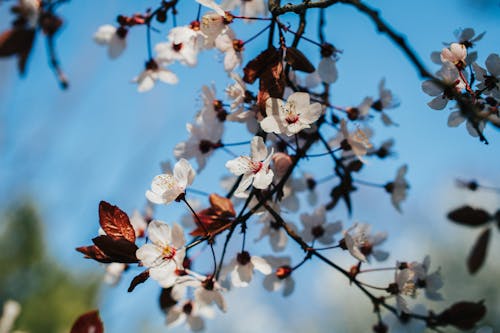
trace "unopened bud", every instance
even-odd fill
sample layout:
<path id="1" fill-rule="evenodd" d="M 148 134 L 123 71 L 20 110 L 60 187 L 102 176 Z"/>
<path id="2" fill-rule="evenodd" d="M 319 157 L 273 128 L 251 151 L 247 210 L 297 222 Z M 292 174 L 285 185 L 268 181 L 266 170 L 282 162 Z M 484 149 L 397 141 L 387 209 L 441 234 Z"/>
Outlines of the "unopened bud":
<path id="1" fill-rule="evenodd" d="M 274 154 L 272 158 L 274 165 L 274 170 L 275 172 L 278 177 L 282 177 L 289 169 L 292 164 L 293 163 L 291 158 L 288 154 L 280 152 Z"/>
<path id="2" fill-rule="evenodd" d="M 290 276 L 292 272 L 293 271 L 291 267 L 287 265 L 283 265 L 285 266 L 281 266 L 276 269 L 276 276 L 280 279 L 284 279 Z"/>

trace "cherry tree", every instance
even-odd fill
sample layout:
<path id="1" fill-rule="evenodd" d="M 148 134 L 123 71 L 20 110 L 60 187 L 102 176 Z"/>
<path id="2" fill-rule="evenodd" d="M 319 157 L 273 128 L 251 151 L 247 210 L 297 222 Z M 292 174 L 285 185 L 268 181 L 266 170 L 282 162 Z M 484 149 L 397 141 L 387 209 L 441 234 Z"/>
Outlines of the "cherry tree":
<path id="1" fill-rule="evenodd" d="M 491 52 L 483 63 L 478 60 L 478 49 L 485 32 L 477 34 L 472 28 L 458 30 L 454 39 L 441 46 L 438 40 L 431 58 L 436 67 L 429 69 L 401 33 L 392 27 L 375 7 L 359 0 L 325 0 L 282 3 L 278 0 L 225 0 L 220 3 L 210 0 L 189 0 L 181 5 L 178 0 L 149 1 L 141 13 L 117 13 L 116 20 L 101 24 L 93 36 L 95 42 L 103 47 L 103 55 L 115 59 L 134 47 L 129 41 L 130 33 L 145 32 L 145 60 L 134 78 L 118 78 L 136 83 L 138 93 L 147 93 L 161 84 L 174 85 L 183 80 L 175 66 L 197 67 L 199 58 L 216 50 L 221 58 L 220 74 L 231 82 L 220 95 L 209 82 L 201 82 L 201 107 L 187 124 L 185 137 L 176 139 L 174 151 L 166 159 L 176 159 L 175 164 L 163 163 L 162 168 L 146 187 L 142 212 L 127 213 L 118 207 L 103 200 L 98 206 L 99 228 L 91 245 L 76 248 L 85 257 L 106 265 L 106 281 L 116 283 L 127 268 L 137 273 L 129 283 L 128 293 L 140 289 L 143 283 L 156 284 L 161 291 L 160 302 L 168 326 L 185 325 L 194 331 L 203 330 L 207 320 L 217 320 L 232 308 L 225 296 L 235 288 L 244 288 L 254 283 L 254 276 L 263 275 L 263 287 L 270 292 L 281 291 L 285 297 L 293 293 L 295 286 L 305 282 L 295 276 L 307 264 L 324 265 L 347 282 L 342 288 L 357 288 L 373 308 L 372 332 L 390 332 L 391 323 L 409 323 L 440 332 L 452 327 L 462 330 L 477 329 L 487 310 L 482 299 L 443 299 L 441 263 L 436 263 L 424 252 L 418 260 L 388 259 L 391 249 L 385 243 L 391 232 L 380 230 L 376 221 L 351 221 L 364 202 L 353 201 L 353 193 L 363 186 L 375 187 L 397 212 L 403 213 L 406 199 L 411 193 L 407 174 L 412 167 L 403 161 L 384 184 L 366 181 L 359 177 L 361 171 L 383 163 L 396 155 L 395 138 L 375 143 L 372 122 L 378 122 L 389 131 L 398 125 L 393 112 L 401 103 L 384 78 L 379 81 L 377 96 L 368 96 L 347 106 L 338 105 L 332 93 L 349 75 L 342 75 L 340 62 L 345 51 L 333 43 L 335 33 L 326 29 L 329 9 L 341 5 L 352 7 L 355 15 L 367 16 L 378 32 L 386 36 L 416 72 L 423 93 L 429 95 L 428 109 L 450 110 L 447 126 L 456 127 L 464 123 L 468 135 L 478 139 L 477 145 L 489 144 L 491 131 L 500 127 L 500 56 Z M 20 0 L 12 5 L 14 24 L 0 35 L 0 56 L 17 58 L 19 73 L 24 74 L 34 38 L 38 34 L 45 35 L 51 67 L 61 88 L 69 88 L 69 81 L 57 56 L 55 40 L 63 21 L 57 12 L 64 0 Z M 467 261 L 470 273 L 474 273 L 483 265 L 493 223 L 499 223 L 498 214 L 464 205 L 449 213 L 449 219 L 459 224 L 484 227 Z M 105 326 L 95 309 L 75 320 L 72 332 L 102 332 Z M 220 177 L 225 191 L 194 188 L 195 178 Z M 187 214 L 180 225 L 156 208 L 164 205 L 166 210 L 175 205 L 183 206 Z M 411 304 L 424 298 L 447 303 L 441 310 L 417 309 Z M 218 174 L 210 174 L 206 170 L 218 152 L 226 152 L 228 159 L 216 167 Z M 259 240 L 267 238 L 272 252 L 261 251 L 259 243 L 249 244 L 248 239 L 256 232 Z M 252 24 L 252 37 L 242 40 L 240 29 Z M 190 21 L 178 20 L 181 9 L 195 13 Z M 463 180 L 460 185 L 474 191 L 485 186 Z M 246 52 L 251 43 L 260 43 L 257 53 Z M 160 31 L 166 37 L 157 43 L 152 35 Z M 206 197 L 201 205 L 193 199 L 196 194 Z M 233 127 L 241 133 L 237 140 L 231 137 Z M 375 274 L 385 274 L 383 283 L 377 278 L 369 280 Z M 384 266 L 370 267 L 378 261 Z M 315 64 L 313 54 L 320 55 Z"/>

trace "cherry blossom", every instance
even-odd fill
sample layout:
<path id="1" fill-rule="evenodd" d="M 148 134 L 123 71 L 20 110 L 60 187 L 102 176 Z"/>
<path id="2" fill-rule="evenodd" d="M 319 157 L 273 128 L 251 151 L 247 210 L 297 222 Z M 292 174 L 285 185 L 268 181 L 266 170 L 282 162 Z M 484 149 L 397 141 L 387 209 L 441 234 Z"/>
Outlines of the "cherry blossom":
<path id="1" fill-rule="evenodd" d="M 301 233 L 301 235 L 304 241 L 309 243 L 313 241 L 317 241 L 324 245 L 328 245 L 334 242 L 334 237 L 332 236 L 342 230 L 342 222 L 338 221 L 334 223 L 326 223 L 326 210 L 324 206 L 320 206 L 315 210 L 313 214 L 304 213 L 300 215 L 300 219 L 304 228 Z"/>
<path id="2" fill-rule="evenodd" d="M 124 27 L 117 28 L 111 25 L 104 25 L 99 27 L 97 31 L 94 36 L 94 40 L 97 44 L 102 45 L 108 45 L 108 56 L 113 59 L 114 59 L 122 54 L 126 47 L 126 41 L 127 31 Z"/>
<path id="3" fill-rule="evenodd" d="M 405 178 L 408 169 L 408 165 L 403 165 L 398 169 L 395 180 L 385 185 L 385 190 L 391 194 L 391 202 L 398 212 L 402 212 L 400 205 L 401 202 L 405 200 L 407 195 L 407 191 L 409 187 L 409 185 Z"/>
<path id="4" fill-rule="evenodd" d="M 154 178 L 151 185 L 151 189 L 146 192 L 147 199 L 153 203 L 158 204 L 167 204 L 177 199 L 185 193 L 187 186 L 192 184 L 196 173 L 189 162 L 184 159 L 180 159 L 174 166 L 173 174 L 161 174 L 155 177 Z"/>
<path id="5" fill-rule="evenodd" d="M 399 315 L 403 312 L 410 313 L 406 300 L 403 296 L 408 296 L 415 297 L 416 293 L 415 276 L 416 278 L 415 272 L 410 269 L 403 269 L 401 270 L 397 270 L 395 274 L 395 284 L 391 285 L 395 287 L 395 289 L 393 292 L 396 296 L 396 308 Z"/>
<path id="6" fill-rule="evenodd" d="M 448 62 L 452 63 L 459 70 L 465 69 L 466 64 L 465 59 L 467 55 L 467 51 L 466 47 L 462 44 L 456 43 L 452 43 L 449 48 L 443 48 L 441 52 L 441 60 L 443 63 Z"/>
<path id="7" fill-rule="evenodd" d="M 459 92 L 465 88 L 465 83 L 459 78 L 458 71 L 455 66 L 454 66 L 449 63 L 445 63 L 437 75 L 444 83 L 448 84 L 453 87 L 449 89 L 445 89 L 431 80 L 427 80 L 422 83 L 422 90 L 427 94 L 435 98 L 428 103 L 427 103 L 430 108 L 437 110 L 441 110 L 445 108 L 449 100 L 453 99 L 453 90 Z"/>
<path id="8" fill-rule="evenodd" d="M 213 152 L 222 137 L 223 131 L 223 123 L 217 118 L 217 114 L 214 112 L 205 112 L 202 110 L 202 116 L 197 118 L 196 123 L 187 123 L 186 128 L 190 135 L 187 141 L 178 143 L 174 148 L 174 156 L 179 159 L 182 158 L 190 159 L 195 158 L 198 165 L 198 173 L 205 168 L 206 160 Z"/>
<path id="9" fill-rule="evenodd" d="M 362 161 L 364 161 L 362 158 L 368 151 L 372 146 L 366 133 L 362 129 L 358 128 L 354 131 L 350 133 L 347 127 L 347 122 L 342 118 L 340 125 L 341 129 L 336 138 L 335 138 L 329 142 L 330 147 L 334 147 L 336 148 L 339 144 L 343 151 L 342 154 L 345 156 L 350 156 L 354 154 L 356 157 Z"/>
<path id="10" fill-rule="evenodd" d="M 225 12 L 221 7 L 220 5 L 211 0 L 197 0 L 195 1 L 206 7 L 211 9 L 221 16 L 225 16 Z"/>
<path id="11" fill-rule="evenodd" d="M 161 81 L 165 83 L 172 84 L 178 83 L 178 79 L 176 75 L 172 72 L 164 68 L 159 67 L 158 63 L 152 59 L 146 63 L 145 70 L 137 77 L 132 80 L 138 84 L 137 92 L 145 92 L 150 90 L 153 88 L 156 81 Z"/>
<path id="12" fill-rule="evenodd" d="M 317 103 L 310 104 L 310 97 L 308 93 L 296 92 L 289 96 L 286 103 L 279 99 L 273 98 L 266 99 L 266 116 L 260 123 L 263 130 L 268 133 L 284 134 L 290 136 L 298 133 L 305 128 L 310 128 L 313 123 L 322 115 L 322 108 L 321 104 Z"/>
<path id="13" fill-rule="evenodd" d="M 450 113 L 448 119 L 447 123 L 449 127 L 457 127 L 465 122 L 467 131 L 472 137 L 478 137 L 480 133 L 482 133 L 485 127 L 486 123 L 485 119 L 478 119 L 470 118 L 464 115 L 461 110 L 457 110 Z"/>
<path id="14" fill-rule="evenodd" d="M 271 265 L 264 259 L 260 257 L 256 256 L 250 256 L 249 252 L 244 251 L 237 254 L 236 258 L 233 259 L 229 265 L 224 268 L 224 273 L 230 273 L 232 285 L 236 287 L 247 287 L 253 276 L 254 269 L 260 271 L 262 274 L 267 275 L 271 274 L 272 270 Z"/>
<path id="15" fill-rule="evenodd" d="M 204 322 L 203 318 L 214 318 L 214 313 L 212 309 L 202 305 L 198 302 L 194 300 L 187 300 L 187 301 L 171 307 L 167 311 L 167 326 L 171 327 L 175 327 L 184 323 L 186 323 L 191 331 L 202 331 L 204 328 Z"/>
<path id="16" fill-rule="evenodd" d="M 226 72 L 231 72 L 242 63 L 242 58 L 243 42 L 237 39 L 233 31 L 228 26 L 224 32 L 219 35 L 215 40 L 215 47 L 219 50 L 224 53 L 224 68 Z"/>
<path id="17" fill-rule="evenodd" d="M 252 139 L 251 146 L 251 152 L 250 156 L 241 156 L 227 162 L 226 165 L 230 172 L 237 176 L 243 176 L 238 187 L 235 192 L 235 196 L 239 196 L 251 185 L 258 189 L 266 189 L 271 184 L 274 174 L 269 165 L 273 155 L 273 149 L 268 155 L 268 151 L 262 137 L 256 136 Z"/>
<path id="18" fill-rule="evenodd" d="M 426 297 L 431 300 L 439 301 L 443 299 L 442 295 L 437 291 L 443 287 L 443 282 L 441 277 L 440 268 L 439 268 L 433 273 L 429 274 L 431 260 L 429 255 L 426 255 L 422 263 L 415 262 L 408 264 L 408 268 L 414 271 L 416 276 L 416 284 L 418 288 L 424 288 Z"/>
<path id="19" fill-rule="evenodd" d="M 183 269 L 182 265 L 185 254 L 184 246 L 185 242 L 183 231 L 179 224 L 174 224 L 172 228 L 169 225 L 157 220 L 153 220 L 148 227 L 148 237 L 151 243 L 147 243 L 143 245 L 137 250 L 136 255 L 143 265 L 149 268 L 149 274 L 152 279 L 157 280 L 160 285 L 164 288 L 171 287 L 175 282 L 177 278 L 176 269 Z"/>
<path id="20" fill-rule="evenodd" d="M 476 86 L 480 90 L 485 90 L 486 93 L 492 96 L 497 99 L 500 99 L 500 58 L 498 54 L 493 53 L 488 56 L 485 62 L 486 67 L 487 71 L 475 63 L 473 65 L 474 71 L 477 79 L 480 83 Z"/>
<path id="21" fill-rule="evenodd" d="M 379 232 L 373 235 L 370 232 L 371 226 L 363 223 L 361 224 L 356 223 L 346 231 L 344 231 L 344 238 L 345 246 L 351 255 L 358 260 L 365 262 L 372 256 L 378 261 L 385 261 L 389 255 L 388 252 L 376 249 L 374 248 L 385 241 L 387 237 L 387 233 Z"/>
<path id="22" fill-rule="evenodd" d="M 240 8 L 240 16 L 249 17 L 257 17 L 261 15 L 265 16 L 267 13 L 267 6 L 264 0 L 224 0 L 221 5 L 221 7 L 228 11 L 232 11 L 239 6 Z"/>
<path id="23" fill-rule="evenodd" d="M 209 306 L 215 303 L 221 311 L 226 312 L 227 310 L 227 305 L 222 292 L 226 291 L 221 286 L 212 276 L 207 276 L 201 275 L 191 270 L 187 269 L 185 271 L 188 275 L 181 276 L 177 279 L 177 283 L 174 287 L 174 291 L 179 294 L 181 293 L 176 289 L 190 287 L 195 289 L 194 292 L 195 300 L 200 304 L 204 306 Z"/>
<path id="24" fill-rule="evenodd" d="M 285 297 L 290 295 L 294 290 L 295 286 L 295 282 L 292 277 L 291 258 L 287 257 L 265 256 L 264 259 L 270 264 L 273 269 L 274 273 L 266 276 L 263 281 L 263 284 L 266 290 L 273 292 L 277 291 L 281 289 Z"/>
<path id="25" fill-rule="evenodd" d="M 161 63 L 169 64 L 175 61 L 179 61 L 181 63 L 192 67 L 196 66 L 198 53 L 203 43 L 203 37 L 201 34 L 187 26 L 178 27 L 172 28 L 167 36 L 168 42 L 159 43 L 154 47 L 157 54 L 157 60 Z"/>

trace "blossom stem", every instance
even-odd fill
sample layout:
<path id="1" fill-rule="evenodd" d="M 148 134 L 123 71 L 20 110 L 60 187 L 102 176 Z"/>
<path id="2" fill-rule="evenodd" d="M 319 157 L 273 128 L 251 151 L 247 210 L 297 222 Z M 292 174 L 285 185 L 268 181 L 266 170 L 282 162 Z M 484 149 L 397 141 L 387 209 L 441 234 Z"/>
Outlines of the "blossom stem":
<path id="1" fill-rule="evenodd" d="M 386 185 L 374 183 L 358 179 L 354 179 L 354 182 L 360 184 L 368 186 L 380 188 L 384 188 L 385 186 Z"/>
<path id="2" fill-rule="evenodd" d="M 336 245 L 327 247 L 319 248 L 314 248 L 315 251 L 319 251 L 333 249 L 338 248 L 341 246 L 339 245 Z"/>
<path id="3" fill-rule="evenodd" d="M 227 143 L 221 143 L 222 147 L 233 146 L 245 145 L 250 144 L 251 141 L 241 141 L 243 142 Z"/>
<path id="4" fill-rule="evenodd" d="M 213 259 L 214 268 L 213 269 L 213 273 L 214 275 L 216 271 L 217 273 L 217 262 L 215 253 L 212 242 L 210 240 L 211 237 L 209 232 L 204 225 L 197 214 L 192 207 L 188 202 L 184 196 L 181 200 L 185 203 L 195 217 L 196 220 L 199 227 L 201 227 L 207 236 L 207 240 L 210 246 L 211 251 Z"/>
<path id="5" fill-rule="evenodd" d="M 236 19 L 254 20 L 271 21 L 272 21 L 272 18 L 253 17 L 240 16 L 234 15 L 231 14 L 232 17 Z"/>
<path id="6" fill-rule="evenodd" d="M 395 270 L 399 269 L 396 267 L 388 267 L 384 268 L 377 268 L 361 270 L 358 273 L 358 274 L 365 273 L 381 271 Z"/>
<path id="7" fill-rule="evenodd" d="M 250 42 L 257 38 L 259 36 L 271 27 L 272 23 L 266 26 L 266 27 L 255 34 L 255 35 L 251 37 L 247 40 L 243 42 L 243 45 L 245 45 Z"/>
<path id="8" fill-rule="evenodd" d="M 326 152 L 322 153 L 314 154 L 310 154 L 306 155 L 307 158 L 316 157 L 320 157 L 329 155 L 338 151 L 342 150 L 342 148 L 338 147 L 340 148 L 333 149 L 335 150 L 330 150 Z"/>

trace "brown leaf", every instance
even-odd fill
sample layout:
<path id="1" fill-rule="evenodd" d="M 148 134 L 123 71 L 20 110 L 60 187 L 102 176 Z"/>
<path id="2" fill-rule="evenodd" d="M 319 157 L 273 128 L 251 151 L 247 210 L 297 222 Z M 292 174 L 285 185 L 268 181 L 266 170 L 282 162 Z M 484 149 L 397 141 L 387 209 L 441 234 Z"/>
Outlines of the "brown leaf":
<path id="1" fill-rule="evenodd" d="M 474 328 L 477 322 L 481 320 L 485 315 L 487 310 L 482 301 L 476 303 L 472 302 L 463 301 L 454 304 L 449 308 L 444 311 L 436 317 L 437 321 L 441 326 L 446 325 L 451 325 L 459 329 L 464 330 L 469 330 Z"/>
<path id="2" fill-rule="evenodd" d="M 100 318 L 98 310 L 94 310 L 84 314 L 77 318 L 72 327 L 70 333 L 104 333 L 104 328 L 102 320 Z"/>
<path id="3" fill-rule="evenodd" d="M 473 247 L 470 252 L 467 261 L 467 266 L 470 274 L 475 274 L 480 269 L 484 262 L 486 258 L 488 245 L 489 243 L 491 233 L 491 229 L 489 228 L 481 233 Z"/>
<path id="4" fill-rule="evenodd" d="M 265 70 L 273 66 L 276 62 L 280 62 L 281 58 L 281 53 L 278 49 L 274 48 L 269 48 L 262 52 L 255 58 L 248 63 L 243 70 L 244 74 L 243 81 L 250 84 L 254 83 L 262 74 Z"/>
<path id="5" fill-rule="evenodd" d="M 209 197 L 209 201 L 212 207 L 223 215 L 234 217 L 236 216 L 236 212 L 235 212 L 233 204 L 231 200 L 225 197 L 223 197 L 215 193 L 211 193 Z"/>
<path id="6" fill-rule="evenodd" d="M 138 284 L 144 283 L 149 277 L 149 270 L 146 270 L 144 271 L 133 278 L 127 291 L 130 292 L 132 292 Z"/>
<path id="7" fill-rule="evenodd" d="M 4 31 L 0 36 L 0 57 L 6 57 L 10 56 L 17 55 L 18 59 L 18 67 L 21 74 L 25 74 L 26 64 L 27 60 L 31 52 L 35 36 L 35 30 L 33 29 L 15 28 Z"/>
<path id="8" fill-rule="evenodd" d="M 89 246 L 85 246 L 76 248 L 77 251 L 85 255 L 85 258 L 93 259 L 100 262 L 105 263 L 109 263 L 113 262 L 111 258 L 102 252 L 97 246 L 93 245 Z"/>
<path id="9" fill-rule="evenodd" d="M 99 221 L 102 228 L 108 236 L 114 239 L 118 239 L 123 238 L 133 243 L 135 242 L 135 231 L 133 227 L 130 222 L 129 217 L 121 209 L 116 206 L 114 206 L 105 201 L 101 201 L 99 205 Z"/>
<path id="10" fill-rule="evenodd" d="M 468 206 L 463 206 L 448 213 L 448 219 L 458 224 L 463 225 L 470 226 L 474 227 L 483 225 L 489 222 L 493 217 L 486 211 L 482 209 L 479 209 Z"/>
<path id="11" fill-rule="evenodd" d="M 302 52 L 294 47 L 289 47 L 286 49 L 285 60 L 294 70 L 303 71 L 301 72 L 311 73 L 315 71 L 315 69 L 311 62 L 310 62 Z"/>
<path id="12" fill-rule="evenodd" d="M 140 260 L 137 259 L 135 254 L 138 248 L 135 244 L 123 238 L 119 239 L 115 239 L 109 236 L 105 235 L 101 235 L 93 239 L 94 244 L 100 249 L 103 253 L 111 258 L 112 262 L 127 263 L 136 263 Z"/>

